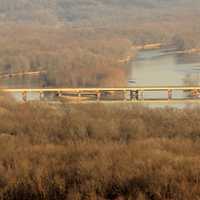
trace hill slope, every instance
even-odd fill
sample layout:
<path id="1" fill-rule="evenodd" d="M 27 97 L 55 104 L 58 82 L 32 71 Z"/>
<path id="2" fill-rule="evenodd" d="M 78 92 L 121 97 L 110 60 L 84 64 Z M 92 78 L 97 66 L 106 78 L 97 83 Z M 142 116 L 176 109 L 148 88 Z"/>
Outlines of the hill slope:
<path id="1" fill-rule="evenodd" d="M 49 24 L 57 22 L 68 23 L 96 23 L 98 24 L 112 22 L 118 23 L 127 21 L 146 19 L 151 19 L 157 18 L 157 16 L 169 18 L 171 14 L 181 11 L 182 14 L 185 9 L 188 13 L 189 10 L 194 13 L 198 13 L 200 9 L 200 2 L 193 0 L 189 1 L 183 0 L 118 0 L 42 0 L 44 1 L 38 0 L 0 0 L 0 20 L 5 22 L 6 21 L 13 21 L 34 22 L 45 23 Z"/>

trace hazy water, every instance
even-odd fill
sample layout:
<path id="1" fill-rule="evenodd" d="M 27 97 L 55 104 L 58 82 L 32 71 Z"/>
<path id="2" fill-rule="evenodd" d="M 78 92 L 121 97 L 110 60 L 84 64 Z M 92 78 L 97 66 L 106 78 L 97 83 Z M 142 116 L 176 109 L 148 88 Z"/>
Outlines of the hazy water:
<path id="1" fill-rule="evenodd" d="M 188 55 L 184 54 L 177 54 L 172 51 L 167 51 L 162 49 L 160 50 L 150 50 L 140 51 L 137 56 L 136 60 L 132 62 L 131 66 L 131 70 L 129 78 L 129 86 L 171 86 L 196 85 L 200 85 L 200 56 L 196 54 L 192 54 Z M 167 91 L 161 92 L 144 92 L 144 98 L 151 99 L 159 98 L 162 99 L 167 99 Z M 173 98 L 181 99 L 182 98 L 187 98 L 187 94 L 182 91 L 174 91 L 173 94 Z M 183 107 L 183 105 L 174 105 L 177 107 Z"/>
<path id="2" fill-rule="evenodd" d="M 22 77 L 14 77 L 0 80 L 0 84 L 1 88 L 39 88 L 43 87 L 44 83 L 44 82 L 41 76 L 26 76 Z M 27 100 L 38 100 L 40 99 L 40 95 L 37 93 L 28 93 L 27 96 Z M 13 93 L 10 95 L 14 96 L 15 99 L 21 101 L 22 99 L 22 94 L 20 93 Z"/>
<path id="3" fill-rule="evenodd" d="M 14 77 L 0 80 L 0 83 L 1 87 L 6 88 L 39 88 L 43 86 L 44 84 L 44 80 L 43 82 L 42 76 L 23 76 L 25 77 L 21 76 L 22 77 L 17 76 L 19 77 Z"/>
<path id="4" fill-rule="evenodd" d="M 127 80 L 132 80 L 128 84 L 128 86 L 173 86 L 193 84 L 197 85 L 200 84 L 200 56 L 196 54 L 191 55 L 181 54 L 176 54 L 172 51 L 162 50 L 148 50 L 140 51 L 137 56 L 137 59 L 131 63 L 131 67 L 130 74 Z M 40 76 L 36 76 L 32 77 L 28 76 L 29 77 L 14 77 L 10 79 L 1 80 L 0 83 L 2 88 L 40 88 L 44 86 L 44 82 Z M 144 96 L 146 98 L 166 98 L 166 92 L 160 92 L 150 93 L 146 92 Z M 36 94 L 32 93 L 28 95 L 28 100 L 39 100 L 39 94 L 35 93 Z M 176 92 L 172 97 L 178 98 L 182 98 L 185 94 L 182 92 Z M 21 100 L 23 95 L 16 93 L 12 95 L 14 95 L 16 99 Z"/>
<path id="5" fill-rule="evenodd" d="M 128 84 L 131 86 L 161 86 L 159 85 L 168 86 L 185 85 L 189 83 L 198 84 L 200 83 L 200 56 L 196 55 L 177 54 L 173 54 L 173 52 L 167 52 L 164 50 L 146 50 L 138 53 L 137 59 L 132 62 L 131 71 L 129 78 L 129 80 L 133 80 L 135 81 L 134 85 L 133 83 Z"/>

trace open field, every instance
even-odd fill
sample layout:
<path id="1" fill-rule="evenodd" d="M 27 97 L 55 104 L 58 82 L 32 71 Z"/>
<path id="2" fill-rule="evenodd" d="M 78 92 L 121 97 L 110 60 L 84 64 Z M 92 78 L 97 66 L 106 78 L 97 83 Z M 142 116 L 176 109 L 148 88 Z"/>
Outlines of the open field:
<path id="1" fill-rule="evenodd" d="M 192 109 L 188 108 L 182 110 L 168 108 L 164 109 L 151 109 L 138 106 L 126 106 L 80 105 L 70 106 L 66 104 L 54 106 L 38 102 L 22 104 L 11 101 L 10 97 L 0 96 L 0 105 L 0 129 L 0 199 L 38 200 L 55 199 L 59 200 L 70 199 L 97 199 L 102 200 L 111 199 L 162 200 L 191 200 L 200 198 L 200 188 L 199 184 L 200 174 L 200 121 L 199 108 Z"/>

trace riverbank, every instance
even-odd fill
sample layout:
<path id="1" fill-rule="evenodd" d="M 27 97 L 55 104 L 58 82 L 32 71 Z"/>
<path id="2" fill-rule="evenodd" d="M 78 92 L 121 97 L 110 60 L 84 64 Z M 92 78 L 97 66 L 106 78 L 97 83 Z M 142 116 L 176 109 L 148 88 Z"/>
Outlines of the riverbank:
<path id="1" fill-rule="evenodd" d="M 162 44 L 160 43 L 151 43 L 153 44 L 139 45 L 132 45 L 128 52 L 126 53 L 125 54 L 124 58 L 118 60 L 119 63 L 128 63 L 136 57 L 138 51 L 144 50 L 159 49 L 161 48 Z"/>
<path id="2" fill-rule="evenodd" d="M 121 63 L 128 63 L 135 58 L 138 52 L 144 50 L 149 50 L 164 49 L 166 48 L 164 44 L 160 43 L 151 43 L 153 44 L 137 45 L 132 45 L 128 52 L 126 53 L 125 54 L 124 58 L 119 59 L 118 62 Z M 168 47 L 167 49 L 169 49 L 168 53 L 166 51 L 165 54 L 199 54 L 200 54 L 200 48 L 194 48 L 182 50 L 177 50 L 172 48 L 172 49 Z"/>

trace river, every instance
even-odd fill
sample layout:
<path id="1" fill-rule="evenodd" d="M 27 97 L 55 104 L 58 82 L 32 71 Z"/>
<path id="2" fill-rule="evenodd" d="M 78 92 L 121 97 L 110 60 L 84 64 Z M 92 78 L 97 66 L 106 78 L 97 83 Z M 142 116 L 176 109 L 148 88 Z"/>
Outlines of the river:
<path id="1" fill-rule="evenodd" d="M 190 84 L 197 85 L 200 83 L 200 55 L 196 54 L 176 54 L 169 50 L 163 49 L 157 50 L 144 50 L 139 52 L 135 61 L 132 61 L 131 66 L 131 71 L 129 77 L 129 86 L 173 86 L 192 85 Z"/>
<path id="2" fill-rule="evenodd" d="M 169 49 L 153 49 L 151 50 L 142 50 L 138 52 L 136 59 L 131 62 L 130 73 L 127 82 L 127 86 L 131 87 L 138 86 L 172 86 L 195 85 L 200 85 L 200 55 L 196 54 L 178 54 L 174 51 Z M 31 76 L 23 77 L 14 77 L 9 79 L 1 80 L 1 87 L 6 88 L 38 88 L 43 87 L 44 83 L 42 76 L 38 76 L 29 77 Z M 166 98 L 166 92 L 155 92 L 155 94 L 149 93 L 151 94 L 146 93 L 144 98 Z M 28 94 L 28 100 L 39 100 L 39 94 Z M 182 97 L 187 94 L 181 93 L 176 93 L 172 95 L 177 98 Z M 21 100 L 22 98 L 21 94 L 16 94 L 14 94 L 15 99 Z"/>

